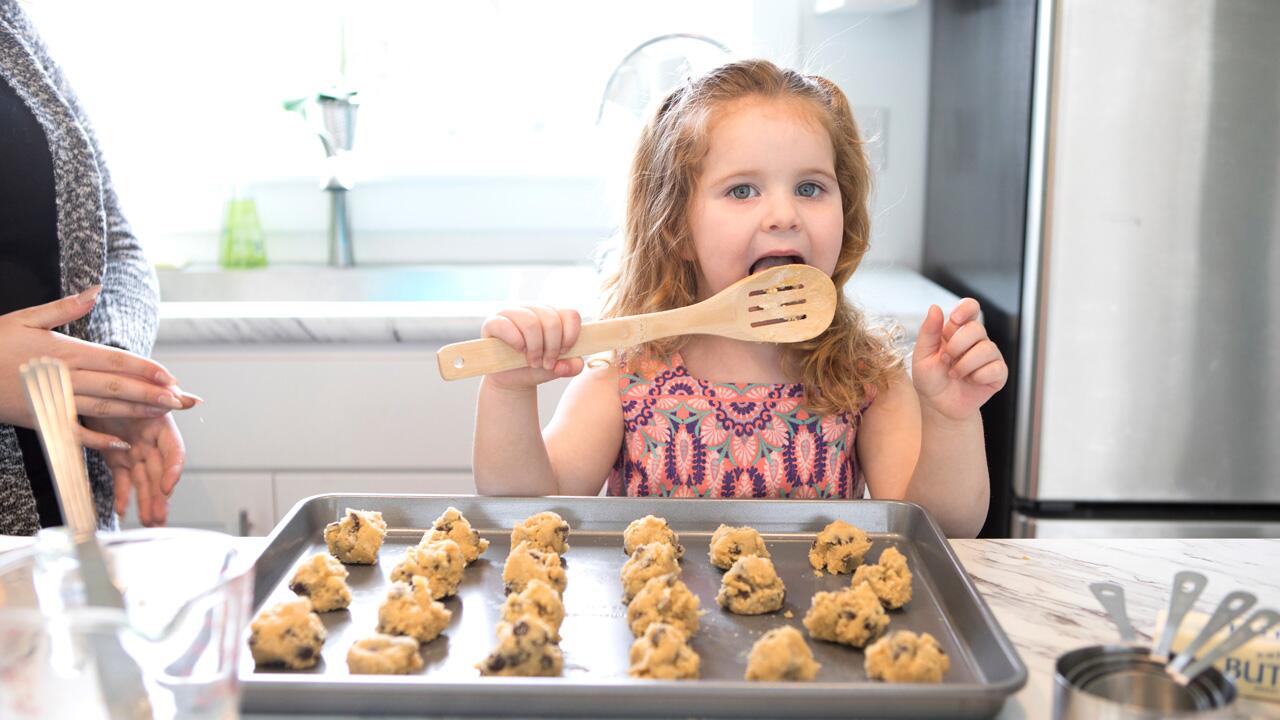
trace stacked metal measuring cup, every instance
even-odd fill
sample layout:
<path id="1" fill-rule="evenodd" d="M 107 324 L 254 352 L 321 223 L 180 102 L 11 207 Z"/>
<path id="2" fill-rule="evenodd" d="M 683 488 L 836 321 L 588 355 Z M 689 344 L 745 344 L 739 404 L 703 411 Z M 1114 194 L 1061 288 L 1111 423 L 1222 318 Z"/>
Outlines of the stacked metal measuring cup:
<path id="1" fill-rule="evenodd" d="M 1147 720 L 1175 718 L 1213 719 L 1238 717 L 1233 706 L 1238 693 L 1233 678 L 1214 667 L 1214 663 L 1255 637 L 1280 624 L 1280 612 L 1260 608 L 1216 646 L 1200 657 L 1195 656 L 1208 642 L 1257 603 L 1254 595 L 1239 590 L 1224 597 L 1200 633 L 1171 661 L 1170 652 L 1179 626 L 1207 585 L 1207 578 L 1199 573 L 1184 570 L 1175 575 L 1166 622 L 1154 649 L 1140 644 L 1126 614 L 1123 587 L 1102 581 L 1089 586 L 1121 633 L 1121 643 L 1089 646 L 1060 655 L 1055 665 L 1054 716 L 1055 720 Z"/>

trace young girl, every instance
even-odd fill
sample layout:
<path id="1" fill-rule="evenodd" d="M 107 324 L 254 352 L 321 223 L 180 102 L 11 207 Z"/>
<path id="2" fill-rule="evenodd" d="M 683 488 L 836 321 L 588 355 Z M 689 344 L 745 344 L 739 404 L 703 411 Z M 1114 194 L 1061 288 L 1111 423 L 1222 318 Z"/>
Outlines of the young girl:
<path id="1" fill-rule="evenodd" d="M 506 310 L 485 320 L 481 335 L 499 338 L 527 355 L 529 367 L 489 375 L 480 383 L 473 468 L 479 493 L 524 495 L 595 495 L 607 481 L 609 494 L 634 496 L 854 498 L 905 499 L 925 506 L 950 536 L 975 536 L 985 519 L 989 488 L 979 407 L 1007 381 L 1007 366 L 978 321 L 979 303 L 966 298 L 944 319 L 941 309 L 931 306 L 914 349 L 911 378 L 885 335 L 871 331 L 858 311 L 842 298 L 830 328 L 809 342 L 781 345 L 694 334 L 619 350 L 607 364 L 557 358 L 577 340 L 581 321 L 576 311 L 535 306 Z M 802 262 L 827 272 L 842 289 L 868 248 L 870 174 L 846 97 L 831 81 L 780 69 L 765 60 L 725 65 L 668 96 L 639 141 L 632 172 L 622 257 L 603 318 L 679 308 L 708 298 L 747 275 L 775 265 Z M 535 386 L 553 379 L 574 376 L 546 430 L 539 429 Z"/>

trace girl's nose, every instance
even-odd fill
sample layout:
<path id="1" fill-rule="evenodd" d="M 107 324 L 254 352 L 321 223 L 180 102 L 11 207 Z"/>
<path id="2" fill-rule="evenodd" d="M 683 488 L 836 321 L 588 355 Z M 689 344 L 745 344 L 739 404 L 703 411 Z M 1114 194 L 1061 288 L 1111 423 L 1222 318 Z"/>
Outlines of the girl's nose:
<path id="1" fill-rule="evenodd" d="M 764 224 L 768 232 L 787 232 L 799 230 L 799 216 L 793 203 L 790 198 L 776 198 L 769 206 L 766 212 Z"/>

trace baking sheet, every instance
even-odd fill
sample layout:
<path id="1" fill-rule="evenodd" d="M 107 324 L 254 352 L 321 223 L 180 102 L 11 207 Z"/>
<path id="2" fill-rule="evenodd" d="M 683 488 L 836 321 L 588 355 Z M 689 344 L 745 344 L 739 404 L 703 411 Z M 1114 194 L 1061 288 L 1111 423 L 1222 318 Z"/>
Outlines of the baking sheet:
<path id="1" fill-rule="evenodd" d="M 348 566 L 353 602 L 348 610 L 319 614 L 329 632 L 318 667 L 309 670 L 255 669 L 248 651 L 242 654 L 243 707 L 249 711 L 627 716 L 650 715 L 752 716 L 987 717 L 1026 682 L 1025 667 L 931 519 L 916 505 L 891 501 L 697 500 L 614 498 L 508 498 L 413 495 L 321 495 L 301 501 L 276 528 L 256 566 L 254 611 L 292 596 L 286 584 L 298 562 L 325 549 L 321 530 L 348 508 L 382 511 L 390 529 L 376 566 Z M 800 629 L 814 592 L 847 587 L 850 575 L 819 575 L 808 565 L 807 552 L 816 532 L 837 518 L 866 530 L 872 541 L 868 564 L 891 544 L 906 555 L 914 576 L 912 601 L 901 611 L 891 611 L 890 628 L 932 633 L 951 658 L 951 668 L 940 685 L 912 685 L 869 682 L 863 669 L 863 651 L 805 637 L 823 669 L 814 683 L 748 683 L 742 679 L 750 646 L 767 630 L 787 623 Z M 423 647 L 424 671 L 412 676 L 349 675 L 344 658 L 352 641 L 373 632 L 392 568 L 448 506 L 456 506 L 491 543 L 486 553 L 466 571 L 457 595 L 445 601 L 454 617 L 442 636 Z M 572 526 L 566 562 L 565 620 L 561 630 L 565 667 L 561 678 L 482 678 L 473 666 L 491 651 L 504 597 L 501 575 L 512 525 L 544 509 L 560 513 Z M 630 521 L 651 513 L 667 519 L 686 547 L 681 576 L 706 611 L 692 645 L 702 658 L 701 679 L 694 681 L 641 681 L 627 677 L 628 651 L 634 639 L 627 627 L 619 571 L 626 560 L 620 535 Z M 782 610 L 765 616 L 737 616 L 722 610 L 714 603 L 722 572 L 706 560 L 710 535 L 720 523 L 755 526 L 763 535 L 788 594 Z"/>

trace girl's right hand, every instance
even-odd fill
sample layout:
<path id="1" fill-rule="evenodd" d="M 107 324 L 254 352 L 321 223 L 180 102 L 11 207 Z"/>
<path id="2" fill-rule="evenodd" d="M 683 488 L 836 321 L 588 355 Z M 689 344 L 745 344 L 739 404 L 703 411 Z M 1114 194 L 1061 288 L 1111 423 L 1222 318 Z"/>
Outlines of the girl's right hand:
<path id="1" fill-rule="evenodd" d="M 509 389 L 531 388 L 554 379 L 575 376 L 583 370 L 583 358 L 560 358 L 561 353 L 576 344 L 581 327 L 581 318 L 577 310 L 552 308 L 545 306 L 528 306 L 504 310 L 486 319 L 481 329 L 481 337 L 493 337 L 503 341 L 526 356 L 528 367 L 489 374 L 487 382 Z"/>
<path id="2" fill-rule="evenodd" d="M 20 366 L 34 358 L 46 356 L 61 359 L 69 368 L 77 415 L 88 418 L 155 418 L 174 410 L 188 409 L 201 400 L 177 388 L 175 378 L 159 363 L 126 351 L 73 338 L 53 331 L 88 314 L 96 303 L 101 288 L 96 286 L 79 294 L 48 303 L 0 315 L 0 423 L 32 428 L 35 423 L 26 399 L 19 373 Z M 87 447 L 98 450 L 128 448 L 128 443 L 115 436 L 78 427 L 79 440 Z"/>

